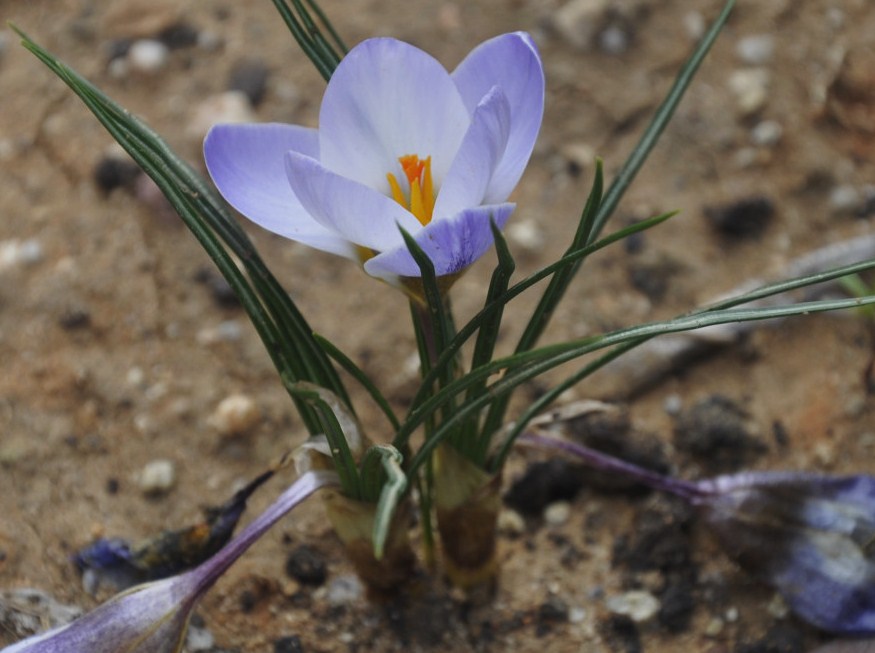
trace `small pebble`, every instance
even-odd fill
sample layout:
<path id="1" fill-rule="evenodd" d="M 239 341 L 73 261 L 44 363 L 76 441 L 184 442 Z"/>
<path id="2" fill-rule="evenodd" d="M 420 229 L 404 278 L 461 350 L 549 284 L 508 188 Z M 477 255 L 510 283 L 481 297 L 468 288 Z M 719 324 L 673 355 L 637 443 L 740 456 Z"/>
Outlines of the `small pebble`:
<path id="1" fill-rule="evenodd" d="M 141 39 L 133 43 L 130 48 L 127 55 L 127 59 L 132 69 L 138 72 L 149 74 L 154 74 L 165 68 L 169 60 L 169 51 L 166 45 L 157 40 L 147 39 Z"/>
<path id="2" fill-rule="evenodd" d="M 544 235 L 542 230 L 535 220 L 531 219 L 514 222 L 505 229 L 508 238 L 513 244 L 530 251 L 539 250 L 544 244 L 545 240 Z"/>
<path id="3" fill-rule="evenodd" d="M 565 501 L 558 501 L 548 505 L 544 511 L 544 519 L 547 524 L 551 526 L 559 526 L 565 524 L 570 517 L 571 511 L 571 504 Z"/>
<path id="4" fill-rule="evenodd" d="M 857 188 L 848 184 L 844 184 L 834 187 L 831 191 L 829 197 L 829 205 L 833 212 L 837 214 L 851 214 L 856 212 L 861 203 L 861 195 Z"/>
<path id="5" fill-rule="evenodd" d="M 172 461 L 164 459 L 156 459 L 146 464 L 143 468 L 138 479 L 138 484 L 142 492 L 147 495 L 159 495 L 167 493 L 174 487 L 176 479 L 175 465 Z"/>
<path id="6" fill-rule="evenodd" d="M 751 140 L 755 145 L 768 147 L 777 144 L 782 137 L 783 131 L 781 124 L 773 120 L 765 120 L 758 123 L 751 132 Z"/>
<path id="7" fill-rule="evenodd" d="M 43 249 L 41 243 L 35 239 L 27 239 L 23 240 L 15 239 L 0 241 L 0 271 L 14 268 L 34 265 L 42 261 L 44 257 Z"/>
<path id="8" fill-rule="evenodd" d="M 261 413 L 253 399 L 243 394 L 233 394 L 222 400 L 208 420 L 209 424 L 215 428 L 223 436 L 244 434 L 253 428 L 261 419 Z"/>
<path id="9" fill-rule="evenodd" d="M 694 41 L 698 40 L 704 35 L 707 24 L 704 16 L 701 12 L 695 11 L 690 11 L 683 16 L 683 25 L 688 37 Z"/>
<path id="10" fill-rule="evenodd" d="M 610 7 L 609 0 L 570 0 L 554 13 L 552 19 L 552 24 L 556 31 L 570 44 L 580 49 L 586 50 L 592 48 L 598 35 L 599 30 L 604 23 L 606 13 Z"/>
<path id="11" fill-rule="evenodd" d="M 246 59 L 235 64 L 231 71 L 228 84 L 228 90 L 241 92 L 246 95 L 253 107 L 257 107 L 261 102 L 266 94 L 269 71 L 268 67 L 260 59 Z"/>
<path id="12" fill-rule="evenodd" d="M 711 618 L 705 628 L 705 636 L 713 638 L 718 637 L 724 630 L 725 623 L 720 617 Z"/>
<path id="13" fill-rule="evenodd" d="M 664 399 L 663 404 L 663 409 L 669 416 L 676 416 L 680 414 L 683 408 L 683 401 L 679 394 L 671 394 Z"/>
<path id="14" fill-rule="evenodd" d="M 783 619 L 787 617 L 789 613 L 789 608 L 781 595 L 776 593 L 768 604 L 767 609 L 768 613 L 773 617 L 777 619 Z"/>
<path id="15" fill-rule="evenodd" d="M 243 325 L 237 320 L 226 320 L 215 326 L 206 327 L 198 331 L 195 338 L 198 343 L 202 345 L 212 345 L 221 342 L 235 342 L 240 340 L 243 334 Z"/>
<path id="16" fill-rule="evenodd" d="M 737 238 L 757 236 L 762 233 L 771 220 L 775 212 L 774 202 L 766 196 L 752 196 L 724 204 L 705 207 L 704 213 L 713 228 L 723 235 Z"/>
<path id="17" fill-rule="evenodd" d="M 770 75 L 765 69 L 759 68 L 736 70 L 729 76 L 729 88 L 735 97 L 737 110 L 743 116 L 748 116 L 756 113 L 764 107 L 768 99 L 768 92 L 770 81 Z"/>
<path id="18" fill-rule="evenodd" d="M 324 556 L 318 551 L 303 544 L 290 553 L 286 561 L 286 574 L 305 585 L 318 586 L 322 585 L 327 577 L 327 567 Z"/>
<path id="19" fill-rule="evenodd" d="M 197 29 L 191 25 L 184 22 L 179 22 L 170 25 L 159 32 L 157 39 L 168 48 L 172 50 L 193 47 L 199 43 L 199 33 Z"/>
<path id="20" fill-rule="evenodd" d="M 504 509 L 499 512 L 497 523 L 497 527 L 500 532 L 509 535 L 522 535 L 526 530 L 526 525 L 523 517 L 517 511 L 509 509 Z"/>
<path id="21" fill-rule="evenodd" d="M 280 638 L 274 641 L 273 653 L 303 653 L 304 649 L 300 637 L 294 635 Z"/>
<path id="22" fill-rule="evenodd" d="M 349 604 L 358 600 L 363 596 L 364 590 L 362 583 L 356 576 L 352 575 L 338 577 L 331 581 L 328 586 L 326 594 L 326 599 L 329 604 L 333 606 L 337 606 Z"/>
<path id="23" fill-rule="evenodd" d="M 190 624 L 186 636 L 186 650 L 190 653 L 194 653 L 202 651 L 211 651 L 214 647 L 215 643 L 215 639 L 211 632 L 206 628 L 197 626 Z"/>
<path id="24" fill-rule="evenodd" d="M 733 623 L 737 622 L 739 617 L 739 611 L 737 607 L 731 607 L 726 610 L 725 615 L 724 615 L 726 622 Z"/>
<path id="25" fill-rule="evenodd" d="M 644 623 L 654 618 L 660 609 L 660 601 L 649 592 L 641 590 L 633 590 L 608 598 L 605 605 L 612 613 L 627 616 L 635 623 Z"/>
<path id="26" fill-rule="evenodd" d="M 599 34 L 598 41 L 599 49 L 608 54 L 616 56 L 622 54 L 628 50 L 631 39 L 629 32 L 619 25 L 609 25 Z"/>
<path id="27" fill-rule="evenodd" d="M 106 195 L 118 187 L 132 189 L 136 178 L 141 174 L 141 170 L 134 160 L 108 156 L 101 159 L 94 167 L 92 175 L 95 184 L 102 194 Z"/>
<path id="28" fill-rule="evenodd" d="M 761 35 L 753 35 L 742 38 L 736 45 L 736 54 L 743 63 L 750 65 L 762 65 L 768 63 L 773 57 L 775 46 L 774 37 L 769 34 L 763 34 Z"/>
<path id="29" fill-rule="evenodd" d="M 145 373 L 141 367 L 136 366 L 129 369 L 126 375 L 126 383 L 131 386 L 136 387 L 142 387 L 145 381 Z"/>
<path id="30" fill-rule="evenodd" d="M 213 125 L 220 123 L 245 123 L 256 122 L 257 118 L 247 95 L 240 91 L 228 91 L 208 96 L 194 107 L 187 129 L 189 136 L 194 139 L 201 141 Z"/>

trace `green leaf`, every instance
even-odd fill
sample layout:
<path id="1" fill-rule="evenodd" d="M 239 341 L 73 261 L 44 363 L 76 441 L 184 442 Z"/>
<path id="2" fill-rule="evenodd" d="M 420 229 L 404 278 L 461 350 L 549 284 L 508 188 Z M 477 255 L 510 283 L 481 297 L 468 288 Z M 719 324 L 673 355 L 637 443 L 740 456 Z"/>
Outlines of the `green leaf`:
<path id="1" fill-rule="evenodd" d="M 373 445 L 366 453 L 363 460 L 361 474 L 363 490 L 362 500 L 372 502 L 377 500 L 373 534 L 374 553 L 377 560 L 382 558 L 394 514 L 407 489 L 408 484 L 407 477 L 402 468 L 403 456 L 397 449 L 389 445 Z"/>
<path id="2" fill-rule="evenodd" d="M 517 283 L 486 306 L 464 326 L 441 354 L 435 366 L 439 368 L 457 355 L 461 348 L 477 331 L 489 314 L 499 306 L 503 306 L 539 282 L 565 267 L 572 265 L 577 261 L 629 236 L 655 226 L 672 217 L 675 213 L 668 213 L 636 223 L 618 231 L 593 244 L 567 255 Z M 437 380 L 437 373 L 433 370 L 426 375 L 420 388 L 411 403 L 411 413 L 417 409 L 423 402 L 431 396 L 431 387 Z M 407 435 L 402 435 L 402 439 L 395 438 L 394 444 L 400 447 Z"/>
<path id="3" fill-rule="evenodd" d="M 351 499 L 362 500 L 362 490 L 357 463 L 350 447 L 350 439 L 356 445 L 361 445 L 361 437 L 354 416 L 347 412 L 347 406 L 335 395 L 326 389 L 307 382 L 292 382 L 285 380 L 289 392 L 314 407 L 320 419 L 322 432 L 328 441 L 335 467 L 341 482 L 343 493 Z"/>
<path id="4" fill-rule="evenodd" d="M 312 336 L 312 330 L 288 295 L 266 267 L 242 229 L 231 217 L 211 187 L 153 131 L 114 102 L 92 84 L 55 58 L 13 26 L 22 39 L 23 45 L 65 82 L 81 99 L 108 131 L 155 182 L 231 285 L 253 323 L 281 377 L 296 380 L 310 380 L 331 390 L 349 404 L 349 399 L 336 371 L 325 353 Z M 295 401 L 309 432 L 318 432 L 319 421 L 307 404 Z M 239 269 L 242 263 L 246 275 Z"/>
<path id="5" fill-rule="evenodd" d="M 560 365 L 601 349 L 632 343 L 637 344 L 658 335 L 687 331 L 717 324 L 768 319 L 851 308 L 875 304 L 875 296 L 838 300 L 827 300 L 779 306 L 748 308 L 732 308 L 738 305 L 865 270 L 875 268 L 875 259 L 792 280 L 767 285 L 760 289 L 671 320 L 629 327 L 606 334 L 554 345 L 496 360 L 470 372 L 425 401 L 409 415 L 396 436 L 396 441 L 404 442 L 427 414 L 437 409 L 485 378 L 502 370 L 507 370 L 503 377 L 488 387 L 487 394 L 457 406 L 451 418 L 441 424 L 410 461 L 409 473 L 413 473 L 437 445 L 451 434 L 457 424 L 485 406 L 494 398 L 503 396 L 518 386 Z"/>
<path id="6" fill-rule="evenodd" d="M 328 340 L 318 334 L 314 334 L 315 339 L 329 356 L 334 360 L 364 388 L 384 414 L 392 427 L 393 431 L 397 431 L 400 426 L 398 419 L 387 400 L 367 374 L 344 353 Z"/>
<path id="7" fill-rule="evenodd" d="M 328 81 L 345 53 L 346 49 L 327 17 L 314 0 L 307 0 L 307 4 L 312 8 L 317 17 L 325 26 L 334 45 L 323 35 L 317 23 L 310 14 L 307 8 L 301 0 L 272 0 L 274 5 L 286 24 L 295 40 L 326 81 Z M 339 48 L 340 52 L 335 50 L 335 46 Z"/>

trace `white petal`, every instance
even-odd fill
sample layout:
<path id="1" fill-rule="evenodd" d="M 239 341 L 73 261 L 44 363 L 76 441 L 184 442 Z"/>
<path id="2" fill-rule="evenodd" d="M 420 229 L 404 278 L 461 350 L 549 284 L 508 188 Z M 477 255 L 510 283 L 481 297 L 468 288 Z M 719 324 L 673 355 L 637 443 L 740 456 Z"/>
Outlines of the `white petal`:
<path id="1" fill-rule="evenodd" d="M 291 150 L 310 156 L 318 156 L 318 136 L 315 130 L 290 125 L 274 124 L 218 125 L 210 130 L 204 142 L 204 155 L 209 173 L 222 196 L 238 211 L 263 228 L 318 249 L 355 259 L 356 254 L 347 241 L 318 223 L 309 215 L 293 192 L 285 171 L 284 154 Z"/>
<path id="2" fill-rule="evenodd" d="M 452 76 L 471 115 L 483 96 L 494 86 L 499 85 L 511 105 L 511 132 L 504 156 L 489 187 L 485 202 L 500 202 L 507 198 L 517 183 L 531 155 L 543 117 L 544 101 L 544 74 L 537 48 L 529 35 L 522 32 L 500 35 L 483 43 L 470 53 L 456 69 Z"/>
<path id="3" fill-rule="evenodd" d="M 334 173 L 312 158 L 290 151 L 286 156 L 287 175 L 295 193 L 305 208 L 319 223 L 355 244 L 379 251 L 394 247 L 403 242 L 398 225 L 411 232 L 421 230 L 421 225 L 412 214 L 392 199 L 362 184 Z"/>
<path id="4" fill-rule="evenodd" d="M 432 157 L 432 172 L 437 185 L 444 178 L 471 120 L 455 84 L 441 64 L 428 54 L 408 44 L 389 38 L 365 40 L 348 53 L 332 75 L 321 105 L 319 134 L 321 163 L 332 171 L 378 190 L 385 195 L 391 194 L 385 173 L 401 173 L 397 158 L 414 153 L 421 158 Z"/>
<path id="5" fill-rule="evenodd" d="M 483 99 L 475 110 L 472 122 L 436 199 L 433 219 L 455 215 L 464 209 L 478 206 L 484 203 L 488 185 L 505 150 L 509 134 L 511 109 L 505 96 L 498 87 L 494 87 Z"/>

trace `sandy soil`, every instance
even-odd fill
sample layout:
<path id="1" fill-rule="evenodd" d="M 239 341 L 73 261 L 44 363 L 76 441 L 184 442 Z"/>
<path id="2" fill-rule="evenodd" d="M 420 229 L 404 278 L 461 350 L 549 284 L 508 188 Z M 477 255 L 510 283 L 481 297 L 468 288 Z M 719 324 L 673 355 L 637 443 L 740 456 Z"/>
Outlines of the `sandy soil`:
<path id="1" fill-rule="evenodd" d="M 0 588 L 37 587 L 68 603 L 90 608 L 97 600 L 86 594 L 67 556 L 99 534 L 138 538 L 197 519 L 200 506 L 218 502 L 306 435 L 243 311 L 221 303 L 203 278 L 211 264 L 182 226 L 144 199 L 118 189 L 106 196 L 94 184 L 93 169 L 111 148 L 111 139 L 76 99 L 5 30 L 0 31 L 0 249 L 0 478 Z M 645 237 L 638 252 L 618 245 L 587 262 L 544 342 L 673 315 L 756 277 L 777 276 L 790 259 L 818 247 L 869 231 L 865 184 L 873 182 L 871 102 L 875 79 L 852 62 L 871 60 L 875 17 L 864 0 L 742 1 L 647 166 L 618 210 L 615 226 L 673 208 L 681 214 Z M 605 599 L 636 587 L 657 591 L 653 572 L 633 572 L 614 559 L 616 539 L 633 537 L 642 515 L 663 505 L 662 499 L 583 490 L 571 503 L 570 517 L 551 526 L 534 516 L 520 533 L 501 537 L 504 572 L 494 602 L 472 608 L 437 580 L 417 606 L 330 605 L 327 589 L 302 586 L 284 573 L 287 554 L 301 544 L 313 546 L 328 562 L 328 584 L 351 573 L 316 501 L 304 506 L 253 549 L 208 596 L 199 613 L 218 650 L 271 651 L 282 637 L 298 636 L 303 651 L 774 651 L 809 649 L 825 637 L 783 613 L 773 594 L 729 563 L 704 529 L 690 527 L 695 606 L 690 623 L 674 632 L 656 620 L 634 625 L 610 613 Z M 580 48 L 555 29 L 560 2 L 525 0 L 432 3 L 364 0 L 353 4 L 326 0 L 323 5 L 350 44 L 372 35 L 391 35 L 421 46 L 452 68 L 476 43 L 501 32 L 525 28 L 540 44 L 548 81 L 547 116 L 533 160 L 515 196 L 518 206 L 509 235 L 521 276 L 556 258 L 569 239 L 591 180 L 590 152 L 603 156 L 609 175 L 621 164 L 693 43 L 697 19 L 717 15 L 719 1 L 619 0 L 590 48 Z M 323 82 L 299 52 L 269 2 L 168 2 L 0 1 L 0 18 L 11 20 L 153 126 L 183 155 L 199 163 L 200 136 L 193 115 L 208 97 L 226 91 L 230 70 L 243 59 L 258 59 L 270 69 L 265 99 L 255 110 L 256 120 L 315 124 Z M 678 474 L 691 478 L 709 474 L 710 462 L 674 450 L 669 405 L 689 406 L 714 393 L 729 397 L 746 411 L 767 452 L 750 463 L 760 469 L 868 471 L 875 439 L 867 372 L 872 353 L 871 322 L 858 315 L 809 317 L 756 332 L 744 343 L 672 375 L 627 402 L 635 426 L 662 441 Z M 251 229 L 257 245 L 313 325 L 363 365 L 401 410 L 416 387 L 413 343 L 403 296 L 369 279 L 351 264 Z M 201 34 L 202 44 L 171 51 L 166 67 L 153 75 L 108 66 L 110 44 L 126 37 L 149 36 L 182 20 Z M 764 197 L 775 210 L 763 228 L 734 238 L 715 230 L 704 209 Z M 209 421 L 219 402 L 235 392 L 255 399 L 261 419 L 244 437 L 224 438 Z M 176 462 L 176 486 L 160 499 L 144 498 L 136 480 L 145 463 L 162 457 Z M 460 320 L 478 308 L 492 262 L 486 257 L 453 288 Z M 623 380 L 613 376 L 589 380 L 566 398 L 622 396 Z M 501 345 L 510 349 L 536 294 L 511 306 Z M 383 420 L 363 396 L 357 395 L 363 423 L 373 439 L 388 439 Z M 744 60 L 744 38 L 765 34 L 771 53 L 756 50 Z M 508 486 L 537 455 L 518 454 L 505 477 Z M 287 475 L 252 499 L 254 513 L 292 476 Z M 765 97 L 740 100 L 732 84 L 751 92 L 765 73 Z M 230 319 L 240 326 L 238 338 L 216 340 L 215 329 Z M 157 27 L 136 13 L 151 4 Z M 533 386 L 520 393 L 520 403 L 538 394 Z M 14 248 L 31 238 L 39 251 Z"/>

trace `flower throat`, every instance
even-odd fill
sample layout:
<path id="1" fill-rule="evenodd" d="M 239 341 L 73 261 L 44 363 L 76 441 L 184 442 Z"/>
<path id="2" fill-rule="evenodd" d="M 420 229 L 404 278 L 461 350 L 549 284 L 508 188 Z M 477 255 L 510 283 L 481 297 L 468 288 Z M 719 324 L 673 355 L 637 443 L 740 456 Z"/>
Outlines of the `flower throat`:
<path id="1" fill-rule="evenodd" d="M 431 156 L 421 160 L 418 155 L 406 155 L 398 158 L 409 184 L 410 190 L 409 201 L 405 196 L 394 174 L 390 173 L 386 175 L 391 188 L 393 199 L 413 214 L 422 225 L 426 225 L 431 221 L 435 200 L 431 169 Z"/>

